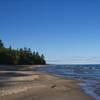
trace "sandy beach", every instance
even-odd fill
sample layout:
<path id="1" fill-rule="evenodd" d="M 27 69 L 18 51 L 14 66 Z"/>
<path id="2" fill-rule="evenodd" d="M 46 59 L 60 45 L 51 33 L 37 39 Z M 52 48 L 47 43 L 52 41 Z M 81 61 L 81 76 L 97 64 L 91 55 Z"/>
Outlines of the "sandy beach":
<path id="1" fill-rule="evenodd" d="M 3 77 L 0 81 L 0 100 L 94 100 L 93 98 L 85 94 L 80 88 L 77 84 L 77 81 L 70 79 L 66 79 L 58 77 L 43 73 L 32 71 L 19 71 L 15 74 L 19 74 L 20 75 L 12 76 L 14 75 L 10 72 L 2 71 L 0 71 L 0 76 Z"/>

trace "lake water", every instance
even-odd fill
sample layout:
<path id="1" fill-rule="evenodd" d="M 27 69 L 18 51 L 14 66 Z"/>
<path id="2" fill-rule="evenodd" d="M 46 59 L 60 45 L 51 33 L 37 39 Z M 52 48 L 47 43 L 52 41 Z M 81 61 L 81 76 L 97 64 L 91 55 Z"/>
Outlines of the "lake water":
<path id="1" fill-rule="evenodd" d="M 60 75 L 58 76 L 73 78 L 79 80 L 80 80 L 80 79 L 84 81 L 84 83 L 81 83 L 79 84 L 85 92 L 89 95 L 93 96 L 96 100 L 100 100 L 100 65 L 52 65 L 47 67 L 43 67 L 35 68 L 34 70 L 43 72 L 50 73 L 56 75 Z"/>

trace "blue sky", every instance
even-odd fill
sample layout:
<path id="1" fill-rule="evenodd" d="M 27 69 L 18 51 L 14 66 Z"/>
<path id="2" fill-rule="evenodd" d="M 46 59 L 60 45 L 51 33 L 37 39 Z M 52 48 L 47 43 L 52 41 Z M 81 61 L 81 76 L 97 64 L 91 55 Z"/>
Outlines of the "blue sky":
<path id="1" fill-rule="evenodd" d="M 100 0 L 0 0 L 0 37 L 4 42 L 7 47 L 10 45 L 14 48 L 26 47 L 30 47 L 33 50 L 37 50 L 41 53 L 45 53 L 44 54 L 48 63 L 71 64 L 75 64 L 100 63 Z"/>

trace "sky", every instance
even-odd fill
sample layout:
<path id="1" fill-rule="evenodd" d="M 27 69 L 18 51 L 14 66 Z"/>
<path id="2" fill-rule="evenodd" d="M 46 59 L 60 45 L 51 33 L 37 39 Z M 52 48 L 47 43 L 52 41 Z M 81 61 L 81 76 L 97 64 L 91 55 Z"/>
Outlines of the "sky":
<path id="1" fill-rule="evenodd" d="M 14 48 L 29 47 L 33 50 L 38 51 L 44 54 L 46 59 L 47 63 L 54 64 L 100 64 L 100 0 L 0 0 L 0 39 L 2 39 L 7 47 L 11 46 Z"/>

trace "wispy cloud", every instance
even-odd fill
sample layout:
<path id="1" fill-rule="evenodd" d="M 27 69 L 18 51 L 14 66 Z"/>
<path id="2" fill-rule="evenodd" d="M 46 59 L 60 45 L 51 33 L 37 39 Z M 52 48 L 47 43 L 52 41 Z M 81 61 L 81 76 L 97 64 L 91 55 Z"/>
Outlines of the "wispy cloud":
<path id="1" fill-rule="evenodd" d="M 65 64 L 70 63 L 84 63 L 82 64 L 87 63 L 92 63 L 90 64 L 95 63 L 100 63 L 100 57 L 99 56 L 89 57 L 75 56 L 71 56 L 61 59 L 57 59 L 47 60 L 47 62 L 52 63 L 67 63 Z"/>

